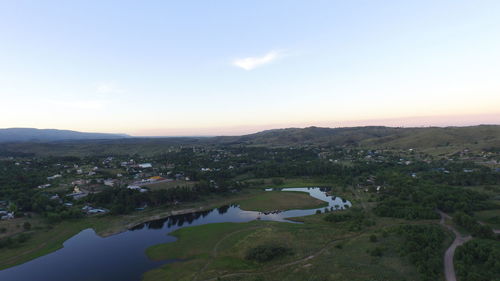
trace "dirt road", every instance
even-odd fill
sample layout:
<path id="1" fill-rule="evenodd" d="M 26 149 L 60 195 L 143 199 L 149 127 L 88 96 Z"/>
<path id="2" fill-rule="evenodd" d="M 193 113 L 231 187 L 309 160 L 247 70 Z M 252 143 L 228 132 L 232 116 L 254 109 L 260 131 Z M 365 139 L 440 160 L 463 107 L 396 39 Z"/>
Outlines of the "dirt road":
<path id="1" fill-rule="evenodd" d="M 455 238 L 453 242 L 450 246 L 446 251 L 444 257 L 444 267 L 445 277 L 446 281 L 455 281 L 457 280 L 454 268 L 454 264 L 453 262 L 454 258 L 454 254 L 457 247 L 463 244 L 472 238 L 470 235 L 462 236 L 453 226 L 446 223 L 446 219 L 451 219 L 451 217 L 445 213 L 438 210 L 441 217 L 440 223 L 444 226 L 450 230 L 455 234 Z"/>

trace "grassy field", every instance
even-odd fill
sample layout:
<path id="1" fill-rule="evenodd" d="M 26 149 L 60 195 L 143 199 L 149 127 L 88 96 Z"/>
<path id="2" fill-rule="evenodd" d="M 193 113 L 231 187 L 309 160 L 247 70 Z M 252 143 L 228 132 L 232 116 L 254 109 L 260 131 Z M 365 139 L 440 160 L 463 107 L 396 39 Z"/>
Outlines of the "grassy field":
<path id="1" fill-rule="evenodd" d="M 478 211 L 474 213 L 474 217 L 478 220 L 490 226 L 495 229 L 500 229 L 500 209 L 495 209 L 497 210 L 492 210 Z"/>
<path id="2" fill-rule="evenodd" d="M 269 191 L 267 192 L 260 193 L 252 197 L 239 202 L 240 208 L 244 210 L 260 211 L 263 212 L 277 210 L 302 209 L 310 209 L 324 207 L 328 205 L 327 203 L 321 200 L 311 197 L 308 193 L 302 192 Z"/>
<path id="3" fill-rule="evenodd" d="M 156 245 L 147 249 L 147 255 L 154 260 L 178 259 L 183 261 L 168 264 L 145 273 L 143 277 L 144 281 L 169 280 L 246 280 L 250 281 L 295 280 L 341 281 L 346 280 L 395 280 L 416 281 L 421 280 L 415 266 L 411 264 L 407 257 L 400 257 L 399 250 L 402 240 L 393 230 L 403 224 L 438 224 L 437 220 L 408 221 L 399 219 L 375 217 L 370 211 L 369 195 L 356 190 L 350 189 L 341 192 L 334 188 L 331 193 L 340 194 L 366 211 L 366 216 L 375 223 L 369 226 L 365 225 L 354 231 L 350 222 L 327 223 L 323 218 L 328 214 L 320 214 L 292 219 L 302 224 L 262 221 L 254 221 L 246 223 L 222 223 L 183 228 L 171 233 L 178 238 L 177 242 Z M 279 245 L 291 249 L 291 254 L 276 258 L 263 264 L 246 258 L 247 251 L 259 245 Z M 266 196 L 283 196 L 284 192 L 259 193 L 245 201 L 256 204 L 252 208 L 260 207 Z M 452 240 L 452 234 L 446 231 L 447 237 L 441 248 L 436 250 L 441 257 Z M 375 256 L 370 253 L 376 248 L 381 248 L 382 256 Z M 372 235 L 377 237 L 376 242 L 371 239 Z"/>
<path id="4" fill-rule="evenodd" d="M 151 184 L 144 186 L 145 187 L 151 190 L 157 190 L 174 188 L 179 187 L 191 187 L 197 183 L 192 181 L 175 180 L 173 181 L 163 182 L 159 183 Z"/>
<path id="5" fill-rule="evenodd" d="M 25 233 L 30 235 L 30 239 L 19 247 L 13 248 L 5 248 L 0 251 L 0 270 L 13 266 L 50 253 L 61 248 L 64 242 L 84 229 L 89 228 L 93 228 L 97 231 L 102 231 L 112 227 L 113 222 L 111 217 L 104 217 L 100 218 L 91 218 L 72 221 L 67 221 L 50 227 L 44 226 L 43 228 L 25 232 Z"/>
<path id="6" fill-rule="evenodd" d="M 223 223 L 183 228 L 172 233 L 179 239 L 175 242 L 153 246 L 147 250 L 148 256 L 155 260 L 180 259 L 184 261 L 166 265 L 148 272 L 142 277 L 145 281 L 168 280 L 328 280 L 396 280 L 416 281 L 420 278 L 414 266 L 405 258 L 401 258 L 398 253 L 398 247 L 401 242 L 399 237 L 390 231 L 385 235 L 381 235 L 384 231 L 408 221 L 378 218 L 376 225 L 354 232 L 350 231 L 346 223 L 328 223 L 322 219 L 324 214 L 300 218 L 303 224 L 256 221 L 245 223 Z M 246 259 L 245 255 L 250 248 L 263 244 L 273 244 L 282 245 L 292 249 L 292 254 L 275 259 L 265 263 L 260 263 Z M 373 256 L 368 252 L 377 246 L 384 250 L 382 256 Z M 377 242 L 370 242 L 370 235 L 377 235 Z M 440 250 L 442 252 L 451 240 L 450 236 Z"/>
<path id="7" fill-rule="evenodd" d="M 279 184 L 273 184 L 273 178 L 259 178 L 255 179 L 247 180 L 248 183 L 258 183 L 258 188 L 271 187 L 283 188 L 284 187 L 321 187 L 330 186 L 329 182 L 314 178 L 302 177 L 304 178 L 278 178 L 283 182 Z"/>

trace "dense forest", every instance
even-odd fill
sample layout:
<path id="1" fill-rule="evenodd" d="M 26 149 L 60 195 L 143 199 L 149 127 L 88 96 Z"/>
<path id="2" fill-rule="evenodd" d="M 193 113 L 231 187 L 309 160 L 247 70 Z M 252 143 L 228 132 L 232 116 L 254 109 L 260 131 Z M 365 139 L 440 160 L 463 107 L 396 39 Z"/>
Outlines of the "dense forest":
<path id="1" fill-rule="evenodd" d="M 500 281 L 500 244 L 498 241 L 481 239 L 476 239 L 466 243 L 456 250 L 455 263 L 457 274 L 460 280 L 475 281 Z"/>

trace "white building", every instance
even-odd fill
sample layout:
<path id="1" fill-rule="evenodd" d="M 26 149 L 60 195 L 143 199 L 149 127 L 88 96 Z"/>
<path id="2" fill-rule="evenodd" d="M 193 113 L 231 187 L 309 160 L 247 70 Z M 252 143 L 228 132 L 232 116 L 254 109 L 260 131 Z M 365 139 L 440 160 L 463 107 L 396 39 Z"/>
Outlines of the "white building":
<path id="1" fill-rule="evenodd" d="M 144 168 L 152 168 L 152 164 L 150 163 L 142 163 L 137 165 L 139 166 L 137 167 Z"/>

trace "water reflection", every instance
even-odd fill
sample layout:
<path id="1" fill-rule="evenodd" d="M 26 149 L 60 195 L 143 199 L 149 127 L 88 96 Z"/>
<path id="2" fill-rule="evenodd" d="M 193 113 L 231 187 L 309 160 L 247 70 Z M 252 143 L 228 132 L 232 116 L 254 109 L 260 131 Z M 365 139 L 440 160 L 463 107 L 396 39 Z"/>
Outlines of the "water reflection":
<path id="1" fill-rule="evenodd" d="M 172 242 L 177 239 L 166 234 L 186 226 L 225 222 L 246 222 L 257 219 L 290 222 L 287 218 L 311 215 L 326 208 L 322 208 L 303 210 L 290 210 L 277 213 L 265 214 L 258 212 L 241 210 L 238 205 L 228 205 L 210 210 L 172 216 L 143 223 L 135 226 L 128 231 L 105 238 L 99 236 L 91 229 L 84 230 L 66 241 L 63 248 L 57 251 L 15 267 L 0 271 L 0 281 L 28 281 L 35 280 L 39 281 L 66 280 L 80 281 L 93 280 L 140 280 L 143 273 L 165 263 L 176 262 L 173 260 L 157 262 L 149 260 L 145 254 L 145 250 L 149 247 L 156 244 Z M 327 194 L 328 188 L 284 188 L 283 191 L 301 191 L 308 192 L 311 196 L 329 203 L 327 209 L 335 210 L 351 207 L 351 202 Z"/>

